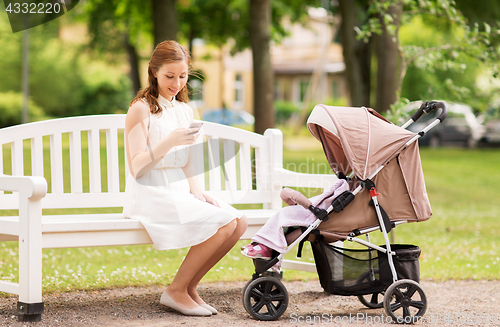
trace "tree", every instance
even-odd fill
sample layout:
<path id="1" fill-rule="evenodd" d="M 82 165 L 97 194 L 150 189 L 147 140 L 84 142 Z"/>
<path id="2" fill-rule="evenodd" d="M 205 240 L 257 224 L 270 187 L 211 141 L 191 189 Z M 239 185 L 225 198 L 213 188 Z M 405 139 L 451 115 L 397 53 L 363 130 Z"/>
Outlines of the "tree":
<path id="1" fill-rule="evenodd" d="M 254 100 L 255 132 L 259 133 L 263 133 L 267 128 L 274 127 L 274 115 L 273 98 L 274 94 L 273 90 L 274 82 L 270 50 L 271 32 L 270 33 L 271 17 L 271 4 L 270 0 L 250 0 L 250 25 L 249 30 L 253 59 L 253 72 Z"/>
<path id="2" fill-rule="evenodd" d="M 342 19 L 340 29 L 341 41 L 343 49 L 343 56 L 346 67 L 345 72 L 348 86 L 349 86 L 350 105 L 355 107 L 366 106 L 370 106 L 371 67 L 372 47 L 371 42 L 365 42 L 356 39 L 355 27 L 360 27 L 365 23 L 368 17 L 366 12 L 368 8 L 368 1 L 339 0 L 338 11 Z M 335 15 L 337 10 L 332 10 Z"/>
<path id="3" fill-rule="evenodd" d="M 146 23 L 140 25 L 139 21 L 148 22 L 148 11 L 147 5 L 144 11 L 139 11 L 138 8 L 142 3 L 135 0 L 124 1 L 114 0 L 105 1 L 99 0 L 90 0 L 85 3 L 84 9 L 87 21 L 87 26 L 91 37 L 89 47 L 101 54 L 107 54 L 114 57 L 117 53 L 125 52 L 129 66 L 129 76 L 132 83 L 132 90 L 135 95 L 140 90 L 141 86 L 139 70 L 139 58 L 136 47 L 138 36 L 143 30 L 149 30 L 151 26 Z"/>
<path id="4" fill-rule="evenodd" d="M 386 0 L 384 1 L 371 1 L 369 10 L 374 16 L 361 28 L 357 30 L 359 38 L 367 41 L 375 34 L 380 35 L 387 31 L 391 36 L 397 47 L 401 60 L 399 72 L 395 85 L 390 87 L 394 89 L 396 96 L 394 103 L 400 102 L 402 84 L 409 65 L 418 60 L 420 66 L 430 68 L 440 67 L 444 69 L 459 68 L 466 66 L 466 60 L 472 59 L 485 64 L 497 73 L 500 60 L 500 49 L 498 41 L 500 35 L 497 29 L 492 29 L 487 23 L 481 31 L 478 25 L 468 26 L 464 17 L 456 8 L 452 0 L 444 0 L 436 2 L 428 0 L 404 0 Z M 451 28 L 459 30 L 459 33 L 455 33 L 454 38 L 442 43 L 427 47 L 411 45 L 402 45 L 399 38 L 399 29 L 402 24 L 407 24 L 417 14 L 435 19 L 445 19 Z M 381 57 L 386 56 L 388 52 L 378 52 L 379 70 Z M 379 106 L 377 110 L 384 111 L 389 108 Z M 400 15 L 397 9 L 404 3 Z M 388 87 L 383 84 L 376 87 Z"/>
<path id="5" fill-rule="evenodd" d="M 500 17 L 500 3 L 496 0 L 484 0 L 480 1 L 460 0 L 455 0 L 456 4 L 456 8 L 467 18 L 467 24 L 472 27 L 476 24 L 479 24 L 482 28 L 484 23 L 493 26 L 498 24 Z"/>
<path id="6" fill-rule="evenodd" d="M 130 68 L 129 73 L 132 82 L 134 95 L 140 90 L 139 57 L 136 49 L 141 35 L 153 35 L 154 46 L 165 40 L 177 40 L 177 12 L 175 0 L 152 0 L 148 2 L 137 0 L 128 0 L 124 1 L 116 0 L 90 0 L 85 3 L 85 8 L 88 19 L 88 26 L 91 37 L 90 47 L 109 53 L 116 53 L 124 51 L 127 55 Z"/>
<path id="7" fill-rule="evenodd" d="M 377 75 L 377 92 L 375 109 L 379 112 L 383 112 L 389 109 L 391 104 L 395 103 L 399 95 L 396 93 L 401 90 L 397 88 L 398 79 L 401 68 L 402 53 L 400 51 L 397 37 L 393 36 L 398 34 L 403 6 L 402 1 L 395 1 L 389 6 L 386 13 L 380 13 L 378 18 L 380 22 L 381 30 L 380 35 L 376 38 L 377 42 L 377 56 L 378 60 Z M 396 30 L 392 32 L 390 30 L 392 26 Z"/>
<path id="8" fill-rule="evenodd" d="M 163 41 L 168 40 L 177 40 L 177 33 L 178 29 L 177 22 L 177 17 L 176 0 L 152 0 L 153 26 L 154 42 L 155 46 Z"/>

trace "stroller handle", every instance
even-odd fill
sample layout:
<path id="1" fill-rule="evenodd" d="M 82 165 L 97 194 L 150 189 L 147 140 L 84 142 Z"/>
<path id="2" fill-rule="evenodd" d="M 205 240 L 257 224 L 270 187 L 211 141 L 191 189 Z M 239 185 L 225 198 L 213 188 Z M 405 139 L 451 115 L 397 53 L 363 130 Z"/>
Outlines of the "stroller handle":
<path id="1" fill-rule="evenodd" d="M 436 118 L 441 122 L 446 118 L 448 111 L 445 104 L 442 102 L 435 101 L 431 101 L 429 102 L 423 102 L 418 111 L 413 114 L 411 118 L 413 122 L 417 121 L 422 115 L 424 112 L 428 113 L 438 108 L 442 108 L 442 111 L 438 117 Z"/>

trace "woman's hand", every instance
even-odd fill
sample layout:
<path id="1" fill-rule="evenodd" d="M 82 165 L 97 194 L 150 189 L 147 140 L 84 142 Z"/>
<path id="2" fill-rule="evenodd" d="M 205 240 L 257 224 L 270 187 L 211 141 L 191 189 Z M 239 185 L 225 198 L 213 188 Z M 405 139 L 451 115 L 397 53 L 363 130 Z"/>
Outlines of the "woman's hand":
<path id="1" fill-rule="evenodd" d="M 196 198 L 203 202 L 207 202 L 215 206 L 220 208 L 221 207 L 220 205 L 215 198 L 212 197 L 205 193 L 201 192 L 196 192 L 192 194 L 196 197 L 194 198 Z"/>
<path id="2" fill-rule="evenodd" d="M 170 145 L 172 147 L 184 145 L 192 145 L 197 139 L 200 135 L 199 128 L 177 128 L 168 134 L 166 138 L 167 141 Z"/>

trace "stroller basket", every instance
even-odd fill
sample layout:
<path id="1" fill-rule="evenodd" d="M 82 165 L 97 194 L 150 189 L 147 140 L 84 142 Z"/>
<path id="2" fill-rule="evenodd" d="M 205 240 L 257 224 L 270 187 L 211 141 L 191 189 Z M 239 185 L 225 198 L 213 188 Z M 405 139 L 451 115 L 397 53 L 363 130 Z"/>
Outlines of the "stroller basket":
<path id="1" fill-rule="evenodd" d="M 317 240 L 312 243 L 313 252 L 321 285 L 325 291 L 331 294 L 356 296 L 382 292 L 393 282 L 392 274 L 388 263 L 387 254 L 378 251 L 374 249 L 350 249 L 334 246 Z M 394 244 L 390 248 L 397 253 L 393 257 L 398 279 L 411 279 L 418 282 L 419 278 L 419 267 L 418 260 L 420 253 L 420 248 L 413 245 Z"/>
<path id="2" fill-rule="evenodd" d="M 418 246 L 405 244 L 391 244 L 391 250 L 397 253 L 393 258 L 394 265 L 397 273 L 398 280 L 403 279 L 411 279 L 418 283 L 419 283 L 419 258 L 421 251 Z M 389 286 L 392 282 L 392 274 L 388 262 L 387 255 L 383 253 L 379 253 L 379 259 L 380 279 L 383 284 Z M 385 248 L 385 245 L 380 247 Z"/>

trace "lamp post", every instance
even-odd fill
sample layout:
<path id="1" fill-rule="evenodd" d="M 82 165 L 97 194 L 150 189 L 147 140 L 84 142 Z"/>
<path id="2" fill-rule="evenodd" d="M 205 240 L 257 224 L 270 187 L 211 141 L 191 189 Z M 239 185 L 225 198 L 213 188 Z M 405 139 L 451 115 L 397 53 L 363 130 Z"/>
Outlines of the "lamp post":
<path id="1" fill-rule="evenodd" d="M 22 58 L 22 81 L 23 103 L 22 112 L 21 123 L 27 123 L 29 120 L 29 112 L 28 108 L 29 94 L 29 28 L 27 25 L 23 32 Z M 28 15 L 24 15 L 24 22 L 26 26 L 28 23 Z"/>

